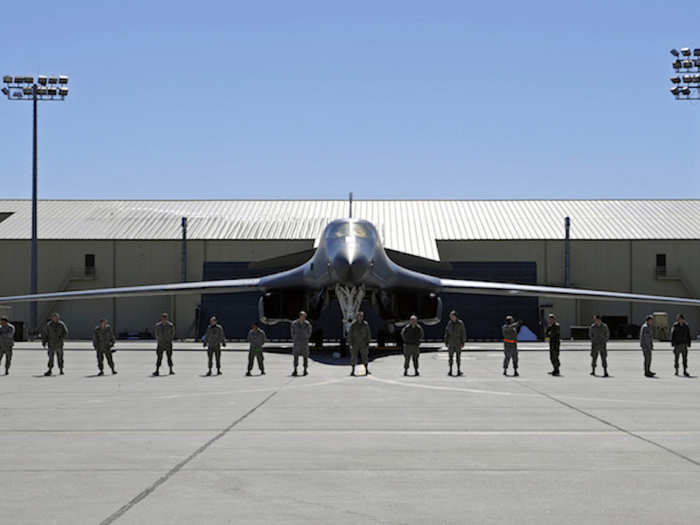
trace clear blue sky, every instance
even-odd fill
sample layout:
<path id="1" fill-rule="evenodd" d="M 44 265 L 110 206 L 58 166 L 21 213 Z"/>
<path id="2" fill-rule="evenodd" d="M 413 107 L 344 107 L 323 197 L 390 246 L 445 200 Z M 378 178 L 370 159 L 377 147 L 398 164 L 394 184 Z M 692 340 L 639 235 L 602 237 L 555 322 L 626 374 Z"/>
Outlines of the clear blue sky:
<path id="1" fill-rule="evenodd" d="M 0 74 L 69 74 L 71 94 L 66 102 L 40 104 L 40 198 L 344 198 L 350 190 L 359 198 L 700 198 L 700 105 L 674 101 L 669 93 L 670 47 L 700 46 L 700 7 L 690 2 L 633 1 L 539 2 L 392 1 L 318 2 L 200 2 L 121 2 L 4 2 L 0 27 L 4 41 Z M 31 104 L 1 100 L 0 174 L 2 197 L 22 198 L 31 196 Z"/>

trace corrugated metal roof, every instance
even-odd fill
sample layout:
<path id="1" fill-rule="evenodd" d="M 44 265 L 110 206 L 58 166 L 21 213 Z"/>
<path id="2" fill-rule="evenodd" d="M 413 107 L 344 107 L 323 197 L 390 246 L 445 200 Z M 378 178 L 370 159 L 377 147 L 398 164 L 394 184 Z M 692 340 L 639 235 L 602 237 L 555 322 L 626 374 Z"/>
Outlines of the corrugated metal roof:
<path id="1" fill-rule="evenodd" d="M 353 215 L 370 220 L 376 225 L 386 247 L 427 258 L 438 259 L 436 240 L 496 240 L 559 239 L 563 238 L 563 222 L 565 215 L 571 217 L 571 239 L 700 239 L 700 200 L 534 200 L 512 201 L 396 200 L 361 200 L 353 202 Z M 188 216 L 188 238 L 193 239 L 316 239 L 330 220 L 348 215 L 348 203 L 343 200 L 196 200 L 192 201 L 98 200 L 42 200 L 39 204 L 39 237 L 44 239 L 179 239 L 181 234 L 180 219 Z M 0 239 L 28 239 L 30 235 L 31 202 L 27 200 L 0 200 L 0 218 L 10 211 L 10 216 L 0 222 Z"/>

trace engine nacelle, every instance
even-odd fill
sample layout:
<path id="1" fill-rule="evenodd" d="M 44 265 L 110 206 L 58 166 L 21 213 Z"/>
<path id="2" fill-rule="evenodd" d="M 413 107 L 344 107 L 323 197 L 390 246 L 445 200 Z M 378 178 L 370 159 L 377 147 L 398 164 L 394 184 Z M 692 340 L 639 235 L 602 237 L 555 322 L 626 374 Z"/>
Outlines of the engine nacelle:
<path id="1" fill-rule="evenodd" d="M 377 308 L 384 319 L 392 321 L 398 324 L 403 324 L 408 321 L 411 315 L 416 315 L 421 323 L 428 325 L 433 325 L 437 324 L 441 321 L 442 311 L 442 303 L 441 298 L 434 293 L 420 293 L 412 292 L 394 291 L 392 292 L 381 292 L 373 297 L 374 306 Z"/>
<path id="2" fill-rule="evenodd" d="M 322 292 L 314 294 L 302 291 L 274 291 L 266 293 L 258 299 L 258 312 L 260 321 L 268 325 L 272 325 L 282 322 L 291 322 L 299 317 L 298 315 L 301 310 L 307 311 L 307 315 L 310 320 L 317 319 L 321 311 L 327 302 L 327 294 Z"/>

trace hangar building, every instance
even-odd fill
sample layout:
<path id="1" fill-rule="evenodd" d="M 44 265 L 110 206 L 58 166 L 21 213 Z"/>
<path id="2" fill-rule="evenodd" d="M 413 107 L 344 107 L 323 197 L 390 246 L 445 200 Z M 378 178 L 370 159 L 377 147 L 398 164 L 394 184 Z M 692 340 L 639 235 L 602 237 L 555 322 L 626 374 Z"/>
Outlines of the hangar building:
<path id="1" fill-rule="evenodd" d="M 565 279 L 565 217 L 570 217 L 570 286 L 575 287 L 664 295 L 700 297 L 700 200 L 570 200 L 486 201 L 442 200 L 366 200 L 353 202 L 353 215 L 374 222 L 391 257 L 406 267 L 441 276 L 562 286 Z M 260 275 L 298 265 L 308 256 L 325 225 L 334 218 L 349 216 L 347 200 L 184 200 L 180 201 L 114 200 L 44 200 L 39 202 L 39 292 L 179 282 L 185 266 L 187 281 Z M 99 317 L 109 318 L 120 335 L 151 330 L 161 311 L 169 311 L 177 326 L 178 337 L 194 337 L 201 329 L 202 321 L 213 313 L 222 318 L 229 337 L 244 337 L 248 324 L 257 314 L 257 296 L 190 296 L 107 299 L 38 304 L 40 319 L 60 310 L 74 337 L 87 338 Z M 558 314 L 566 337 L 576 325 L 588 325 L 594 312 L 605 316 L 615 335 L 625 336 L 628 325 L 639 325 L 647 313 L 660 309 L 675 317 L 677 307 L 601 301 L 468 296 L 460 298 L 444 298 L 446 311 L 454 305 L 464 314 L 471 339 L 496 339 L 503 316 L 512 312 L 524 319 L 532 332 L 539 333 L 539 321 L 552 310 Z M 31 202 L 27 200 L 0 200 L 0 295 L 26 294 L 29 290 Z M 339 334 L 340 321 L 331 310 L 323 321 L 328 338 Z M 29 315 L 28 304 L 15 304 L 10 317 L 27 322 Z M 183 265 L 181 219 L 187 217 L 186 265 Z M 684 309 L 693 330 L 699 326 L 700 312 Z M 285 337 L 285 327 L 273 327 L 272 336 Z M 432 337 L 440 337 L 440 325 L 429 332 Z"/>

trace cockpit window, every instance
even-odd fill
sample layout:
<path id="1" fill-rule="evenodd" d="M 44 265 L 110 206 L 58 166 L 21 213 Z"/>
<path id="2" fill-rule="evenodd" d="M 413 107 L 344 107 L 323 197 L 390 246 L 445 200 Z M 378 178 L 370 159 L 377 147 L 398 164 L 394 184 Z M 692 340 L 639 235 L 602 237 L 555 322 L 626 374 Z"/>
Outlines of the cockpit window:
<path id="1" fill-rule="evenodd" d="M 365 227 L 360 224 L 356 223 L 343 223 L 338 225 L 335 229 L 330 232 L 330 236 L 334 238 L 340 238 L 344 237 L 353 236 L 360 238 L 365 238 L 369 237 L 369 233 Z"/>
<path id="2" fill-rule="evenodd" d="M 365 238 L 368 237 L 368 233 L 366 229 L 361 225 L 357 223 L 355 223 L 351 226 L 353 226 L 353 232 L 354 236 L 361 238 Z"/>
<path id="3" fill-rule="evenodd" d="M 349 235 L 349 230 L 347 222 L 342 224 L 338 225 L 332 233 L 331 235 L 334 237 L 340 238 L 341 237 L 345 237 Z"/>

